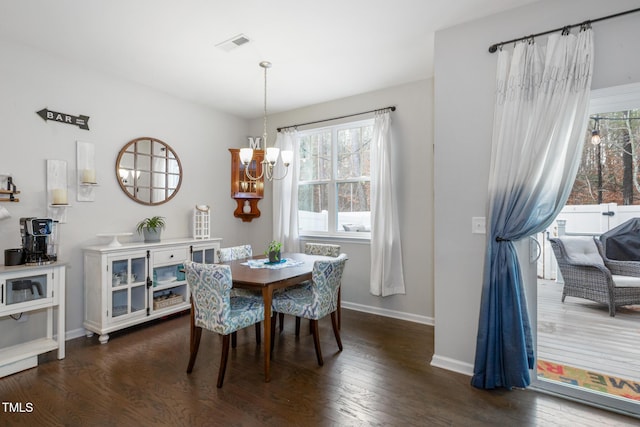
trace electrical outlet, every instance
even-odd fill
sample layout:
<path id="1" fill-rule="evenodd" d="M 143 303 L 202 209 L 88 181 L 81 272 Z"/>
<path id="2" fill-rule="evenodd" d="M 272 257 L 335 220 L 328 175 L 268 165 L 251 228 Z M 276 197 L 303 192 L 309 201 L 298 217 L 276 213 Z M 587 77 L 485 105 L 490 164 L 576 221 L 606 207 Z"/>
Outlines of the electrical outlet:
<path id="1" fill-rule="evenodd" d="M 486 234 L 486 218 L 484 217 L 472 217 L 472 233 L 475 234 Z"/>

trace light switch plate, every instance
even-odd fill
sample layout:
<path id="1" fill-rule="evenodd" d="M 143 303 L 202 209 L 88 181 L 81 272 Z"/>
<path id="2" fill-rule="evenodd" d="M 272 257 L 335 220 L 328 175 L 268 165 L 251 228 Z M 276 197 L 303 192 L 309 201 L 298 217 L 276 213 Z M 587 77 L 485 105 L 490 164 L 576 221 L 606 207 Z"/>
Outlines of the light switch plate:
<path id="1" fill-rule="evenodd" d="M 486 218 L 484 217 L 472 217 L 472 233 L 475 234 L 486 234 Z"/>

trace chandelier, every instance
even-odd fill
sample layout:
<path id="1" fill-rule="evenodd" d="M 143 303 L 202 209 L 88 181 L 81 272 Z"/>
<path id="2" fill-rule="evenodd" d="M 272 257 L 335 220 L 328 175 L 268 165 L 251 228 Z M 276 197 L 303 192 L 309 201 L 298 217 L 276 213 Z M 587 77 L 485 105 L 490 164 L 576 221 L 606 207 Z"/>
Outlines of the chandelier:
<path id="1" fill-rule="evenodd" d="M 267 70 L 273 65 L 267 61 L 263 61 L 258 64 L 264 69 L 264 108 L 263 131 L 263 140 L 266 152 L 264 160 L 262 160 L 262 170 L 259 176 L 255 177 L 250 174 L 249 169 L 249 165 L 253 157 L 253 148 L 241 148 L 239 152 L 240 160 L 244 167 L 247 178 L 254 181 L 260 180 L 264 175 L 269 182 L 274 179 L 279 180 L 284 178 L 288 172 L 288 168 L 291 163 L 293 156 L 293 152 L 289 150 L 283 150 L 281 153 L 279 148 L 275 147 L 267 147 Z M 279 157 L 280 157 L 285 168 L 285 172 L 283 176 L 278 178 L 274 177 L 274 169 Z"/>

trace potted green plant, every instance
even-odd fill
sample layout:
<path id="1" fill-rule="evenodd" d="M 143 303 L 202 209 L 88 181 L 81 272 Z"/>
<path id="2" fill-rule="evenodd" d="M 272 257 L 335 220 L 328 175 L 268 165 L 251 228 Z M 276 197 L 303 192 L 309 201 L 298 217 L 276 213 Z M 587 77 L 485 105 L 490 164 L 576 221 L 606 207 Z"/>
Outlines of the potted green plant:
<path id="1" fill-rule="evenodd" d="M 281 243 L 274 240 L 272 241 L 271 241 L 266 251 L 265 250 L 265 255 L 267 255 L 270 263 L 276 263 L 281 261 L 281 255 L 282 243 Z"/>
<path id="2" fill-rule="evenodd" d="M 156 242 L 160 241 L 161 234 L 161 230 L 165 227 L 165 222 L 164 217 L 158 216 L 154 216 L 141 220 L 137 225 L 137 232 L 144 235 L 144 241 L 147 243 L 152 242 Z"/>

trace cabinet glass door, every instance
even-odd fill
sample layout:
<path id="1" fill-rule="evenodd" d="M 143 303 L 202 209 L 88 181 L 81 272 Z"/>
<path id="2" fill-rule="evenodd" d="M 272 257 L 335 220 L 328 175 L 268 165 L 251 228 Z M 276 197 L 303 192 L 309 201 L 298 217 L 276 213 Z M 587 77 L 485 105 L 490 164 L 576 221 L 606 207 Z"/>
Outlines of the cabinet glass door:
<path id="1" fill-rule="evenodd" d="M 199 263 L 203 263 L 210 264 L 215 263 L 215 248 L 198 249 L 194 248 L 192 254 L 192 261 Z"/>
<path id="2" fill-rule="evenodd" d="M 111 298 L 111 317 L 116 318 L 139 312 L 144 312 L 147 306 L 146 303 L 147 300 L 146 283 L 147 259 L 146 254 L 125 258 L 119 258 L 111 260 L 111 283 L 112 287 Z"/>
<path id="3" fill-rule="evenodd" d="M 48 293 L 47 284 L 48 283 L 46 274 L 41 275 L 27 276 L 6 280 L 6 304 L 8 305 L 31 301 L 47 297 Z"/>

